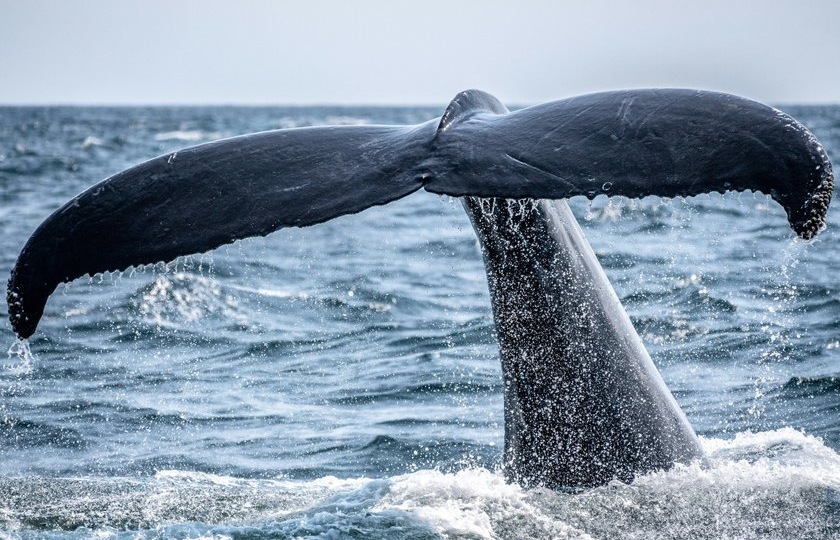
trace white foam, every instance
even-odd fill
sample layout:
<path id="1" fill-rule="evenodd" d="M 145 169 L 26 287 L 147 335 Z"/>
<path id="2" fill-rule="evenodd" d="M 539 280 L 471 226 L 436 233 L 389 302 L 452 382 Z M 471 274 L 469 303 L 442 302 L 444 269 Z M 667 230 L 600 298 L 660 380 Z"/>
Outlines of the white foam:
<path id="1" fill-rule="evenodd" d="M 575 494 L 508 485 L 500 473 L 474 467 L 449 474 L 431 469 L 381 479 L 324 477 L 315 480 L 249 479 L 186 471 L 160 471 L 151 479 L 5 479 L 23 484 L 7 491 L 24 494 L 19 502 L 0 513 L 0 524 L 7 528 L 23 526 L 28 516 L 48 516 L 57 523 L 76 523 L 82 515 L 93 531 L 119 529 L 134 522 L 166 536 L 201 535 L 229 535 L 245 523 L 272 536 L 338 538 L 358 530 L 373 538 L 391 538 L 394 534 L 496 540 L 519 538 L 583 539 L 604 538 L 673 539 L 831 538 L 840 528 L 840 457 L 819 439 L 791 429 L 739 434 L 730 440 L 704 439 L 702 443 L 709 456 L 709 466 L 694 464 L 643 475 L 630 484 L 616 482 Z"/>
<path id="2" fill-rule="evenodd" d="M 629 485 L 617 482 L 578 494 L 561 493 L 543 489 L 525 490 L 505 483 L 500 475 L 483 469 L 471 469 L 452 474 L 424 471 L 392 478 L 390 490 L 371 510 L 382 512 L 401 512 L 445 537 L 496 538 L 676 538 L 731 538 L 798 537 L 821 538 L 840 527 L 838 517 L 832 514 L 840 489 L 840 457 L 818 438 L 787 428 L 759 433 L 741 433 L 731 440 L 704 439 L 702 443 L 709 456 L 708 467 L 697 464 L 676 467 L 642 476 Z"/>
<path id="3" fill-rule="evenodd" d="M 345 115 L 336 115 L 332 116 L 329 116 L 326 118 L 324 123 L 327 125 L 364 125 L 369 124 L 369 119 L 365 118 Z"/>
<path id="4" fill-rule="evenodd" d="M 16 339 L 7 351 L 7 355 L 8 363 L 1 365 L 0 368 L 4 373 L 14 376 L 31 375 L 36 357 L 32 354 L 28 340 L 24 339 Z"/>
<path id="5" fill-rule="evenodd" d="M 140 314 L 153 324 L 164 327 L 178 327 L 185 322 L 195 322 L 217 313 L 246 325 L 248 320 L 238 309 L 238 303 L 235 297 L 224 293 L 219 282 L 213 279 L 197 275 L 179 272 L 158 276 L 151 284 L 145 287 L 135 303 Z"/>
<path id="6" fill-rule="evenodd" d="M 255 288 L 239 285 L 231 285 L 232 289 L 268 297 L 288 299 L 306 300 L 310 297 L 309 293 L 300 291 L 293 291 L 284 289 L 266 288 Z"/>
<path id="7" fill-rule="evenodd" d="M 424 523 L 437 534 L 447 537 L 460 537 L 493 539 L 502 537 L 541 538 L 574 538 L 587 539 L 591 537 L 583 532 L 560 521 L 552 519 L 528 501 L 524 491 L 518 486 L 505 483 L 502 475 L 483 469 L 468 469 L 452 474 L 445 474 L 438 471 L 422 471 L 394 478 L 389 491 L 371 510 L 381 512 L 402 512 L 416 520 Z"/>
<path id="8" fill-rule="evenodd" d="M 156 134 L 153 138 L 157 141 L 164 141 L 175 140 L 191 142 L 202 140 L 209 140 L 221 138 L 221 133 L 217 132 L 212 132 L 197 130 L 176 130 L 174 131 L 164 132 Z"/>
<path id="9" fill-rule="evenodd" d="M 106 144 L 102 140 L 94 136 L 87 136 L 81 144 L 81 149 L 86 149 L 92 146 L 103 146 Z"/>

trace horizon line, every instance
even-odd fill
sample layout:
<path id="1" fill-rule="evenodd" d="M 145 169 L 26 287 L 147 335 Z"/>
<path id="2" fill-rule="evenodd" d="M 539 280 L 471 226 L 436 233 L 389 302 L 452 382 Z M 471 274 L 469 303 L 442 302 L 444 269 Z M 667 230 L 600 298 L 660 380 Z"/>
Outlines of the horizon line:
<path id="1" fill-rule="evenodd" d="M 301 108 L 314 107 L 337 108 L 363 107 L 376 108 L 396 107 L 401 108 L 429 108 L 436 107 L 445 108 L 449 102 L 369 102 L 365 101 L 355 102 L 227 102 L 220 101 L 216 102 L 163 102 L 119 101 L 109 102 L 105 101 L 75 102 L 22 102 L 0 102 L 0 108 L 31 107 L 85 107 L 100 108 L 113 107 L 117 108 L 164 107 L 254 107 Z M 840 98 L 836 101 L 805 100 L 801 101 L 769 101 L 764 103 L 774 106 L 840 106 Z M 536 105 L 544 102 L 526 103 L 512 103 L 506 105 L 517 109 Z"/>

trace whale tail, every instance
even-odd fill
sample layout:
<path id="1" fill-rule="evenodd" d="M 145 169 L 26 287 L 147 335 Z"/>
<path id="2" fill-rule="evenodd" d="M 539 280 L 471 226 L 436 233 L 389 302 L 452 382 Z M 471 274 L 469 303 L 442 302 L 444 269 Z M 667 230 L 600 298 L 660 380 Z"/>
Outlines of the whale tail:
<path id="1" fill-rule="evenodd" d="M 440 165 L 424 187 L 428 191 L 455 196 L 554 199 L 582 195 L 592 199 L 599 194 L 636 198 L 651 195 L 671 197 L 696 195 L 701 193 L 754 190 L 769 195 L 785 208 L 791 228 L 802 238 L 811 239 L 823 228 L 834 185 L 831 163 L 823 147 L 808 129 L 785 113 L 756 102 L 728 94 L 684 89 L 654 89 L 596 93 L 539 105 L 504 114 L 495 98 L 477 90 L 463 93 L 446 109 L 448 114 L 456 102 L 471 104 L 471 108 L 457 107 L 461 121 L 438 135 L 435 164 Z"/>
<path id="2" fill-rule="evenodd" d="M 282 227 L 311 225 L 397 199 L 419 189 L 423 183 L 411 177 L 410 162 L 418 150 L 413 127 L 344 126 L 271 131 L 221 140 L 169 153 L 120 172 L 80 194 L 48 217 L 26 243 L 12 271 L 7 290 L 11 326 L 20 338 L 29 337 L 35 330 L 47 300 L 59 283 L 70 281 L 82 275 L 121 270 L 131 266 L 170 261 L 179 256 L 203 252 L 243 238 L 268 234 Z"/>
<path id="3" fill-rule="evenodd" d="M 562 100 L 511 112 L 491 95 L 471 89 L 456 96 L 441 119 L 414 126 L 354 126 L 306 128 L 271 131 L 217 141 L 163 155 L 117 174 L 81 193 L 47 218 L 26 243 L 12 271 L 7 291 L 10 321 L 18 337 L 27 338 L 35 331 L 48 299 L 58 284 L 84 275 L 171 260 L 182 255 L 203 252 L 245 237 L 267 234 L 282 227 L 310 225 L 404 197 L 422 187 L 431 192 L 459 196 L 556 199 L 578 195 L 687 196 L 711 191 L 752 190 L 767 193 L 785 208 L 792 228 L 803 238 L 812 238 L 823 226 L 833 187 L 832 167 L 823 149 L 810 132 L 789 116 L 767 106 L 730 95 L 687 90 L 638 90 L 601 93 Z"/>

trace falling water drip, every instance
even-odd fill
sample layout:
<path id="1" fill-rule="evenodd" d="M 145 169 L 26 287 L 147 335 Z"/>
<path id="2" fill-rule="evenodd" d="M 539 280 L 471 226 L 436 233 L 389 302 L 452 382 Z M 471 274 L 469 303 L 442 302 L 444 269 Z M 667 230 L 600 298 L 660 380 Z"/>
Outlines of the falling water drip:
<path id="1" fill-rule="evenodd" d="M 3 366 L 5 372 L 15 375 L 27 375 L 32 373 L 35 359 L 30 349 L 29 341 L 26 339 L 16 339 L 7 352 L 9 363 Z"/>
<path id="2" fill-rule="evenodd" d="M 772 297 L 772 304 L 768 307 L 769 321 L 765 326 L 771 333 L 769 337 L 770 342 L 765 350 L 758 359 L 760 370 L 753 380 L 754 403 L 747 411 L 757 419 L 761 418 L 765 411 L 766 405 L 763 398 L 769 385 L 778 384 L 780 374 L 774 365 L 784 359 L 782 351 L 788 347 L 792 338 L 790 332 L 793 322 L 789 314 L 798 294 L 792 272 L 799 265 L 802 248 L 806 243 L 795 238 L 786 244 L 781 261 L 780 274 L 775 284 L 779 291 Z"/>
<path id="3" fill-rule="evenodd" d="M 591 221 L 597 217 L 596 213 L 593 210 L 593 199 L 587 199 L 586 204 L 586 211 L 584 215 L 584 221 Z"/>

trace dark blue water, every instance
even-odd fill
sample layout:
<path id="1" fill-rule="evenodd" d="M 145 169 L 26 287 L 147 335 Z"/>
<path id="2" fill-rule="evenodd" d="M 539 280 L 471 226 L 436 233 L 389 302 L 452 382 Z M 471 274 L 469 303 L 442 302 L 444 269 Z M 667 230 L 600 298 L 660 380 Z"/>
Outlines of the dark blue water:
<path id="1" fill-rule="evenodd" d="M 684 467 L 572 495 L 505 485 L 499 472 L 503 429 L 501 378 L 486 282 L 476 240 L 459 201 L 418 192 L 401 201 L 305 229 L 287 229 L 164 265 L 79 280 L 57 290 L 25 356 L 15 342 L 2 304 L 0 331 L 11 351 L 0 358 L 0 538 L 765 538 L 834 538 L 840 535 L 840 242 L 838 210 L 831 211 L 828 229 L 810 244 L 795 240 L 781 208 L 762 194 L 705 195 L 688 200 L 572 200 L 573 208 L 641 336 L 710 454 L 710 468 Z M 438 108 L 225 108 L 0 108 L 0 275 L 7 276 L 25 239 L 50 212 L 87 186 L 148 157 L 215 138 L 274 128 L 333 123 L 416 123 L 441 114 Z M 840 156 L 840 107 L 789 107 L 785 109 L 811 128 L 833 156 Z"/>

